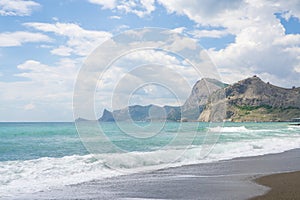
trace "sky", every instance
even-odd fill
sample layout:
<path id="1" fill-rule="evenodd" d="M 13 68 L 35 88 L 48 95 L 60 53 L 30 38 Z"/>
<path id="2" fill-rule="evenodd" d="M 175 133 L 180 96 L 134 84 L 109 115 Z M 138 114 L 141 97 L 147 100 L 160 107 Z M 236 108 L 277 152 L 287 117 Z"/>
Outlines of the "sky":
<path id="1" fill-rule="evenodd" d="M 0 0 L 0 121 L 73 121 L 73 92 L 78 74 L 83 64 L 94 49 L 109 39 L 128 30 L 149 27 L 167 28 L 193 39 L 198 45 L 202 46 L 216 67 L 223 82 L 232 83 L 256 74 L 267 82 L 284 87 L 300 86 L 300 0 L 205 0 L 135 0 L 131 1 L 119 0 L 53 0 L 49 1 L 29 0 Z M 107 73 L 102 82 L 110 83 L 119 80 L 127 63 L 133 63 L 137 64 L 136 60 L 143 60 L 147 63 L 157 60 L 173 60 L 168 64 L 172 70 L 180 70 L 185 61 L 174 59 L 172 55 L 160 52 L 152 52 L 140 51 L 132 54 L 119 60 Z M 171 93 L 162 88 L 158 92 L 156 87 L 146 85 L 137 90 L 132 99 L 139 103 L 139 93 L 147 93 L 149 102 L 154 102 L 158 104 L 174 104 Z M 96 114 L 100 115 L 104 108 L 110 108 L 109 97 L 105 98 L 112 90 L 108 84 L 105 91 L 100 93 L 101 100 L 98 102 Z M 181 73 L 186 73 L 192 82 L 200 78 L 196 76 L 193 71 L 187 70 Z"/>

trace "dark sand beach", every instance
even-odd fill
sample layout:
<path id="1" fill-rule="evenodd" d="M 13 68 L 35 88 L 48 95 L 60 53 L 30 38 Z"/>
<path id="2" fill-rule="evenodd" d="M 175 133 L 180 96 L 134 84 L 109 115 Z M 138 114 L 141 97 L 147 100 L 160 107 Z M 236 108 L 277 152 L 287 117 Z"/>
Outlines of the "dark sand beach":
<path id="1" fill-rule="evenodd" d="M 260 184 L 271 188 L 269 192 L 261 196 L 256 197 L 251 200 L 269 200 L 280 199 L 291 200 L 300 199 L 300 172 L 298 171 L 296 172 L 282 173 L 270 175 L 258 178 L 255 181 Z"/>
<path id="2" fill-rule="evenodd" d="M 211 163 L 193 165 L 164 169 L 155 171 L 121 176 L 107 179 L 99 180 L 53 189 L 15 198 L 16 199 L 111 199 L 206 199 L 222 200 L 225 199 L 231 200 L 236 199 L 248 199 L 265 194 L 269 191 L 268 187 L 254 183 L 253 179 L 267 175 L 300 170 L 300 149 L 295 149 L 284 153 L 236 159 Z M 258 182 L 269 186 L 274 187 L 275 190 L 283 184 L 288 188 L 290 184 L 296 186 L 295 183 L 299 180 L 299 173 L 292 174 L 268 176 L 268 178 L 260 178 Z M 283 199 L 289 199 L 283 192 Z M 284 180 L 290 183 L 282 182 L 283 177 L 288 177 Z M 276 193 L 272 192 L 271 193 L 276 195 Z"/>

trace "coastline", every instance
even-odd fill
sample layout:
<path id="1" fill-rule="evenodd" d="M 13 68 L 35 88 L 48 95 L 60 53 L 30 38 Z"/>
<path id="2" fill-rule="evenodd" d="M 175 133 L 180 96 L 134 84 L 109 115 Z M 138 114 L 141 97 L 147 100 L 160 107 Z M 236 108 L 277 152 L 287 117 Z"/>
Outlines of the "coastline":
<path id="1" fill-rule="evenodd" d="M 210 163 L 190 165 L 178 167 L 163 169 L 155 171 L 120 176 L 101 180 L 96 180 L 79 184 L 66 186 L 48 191 L 43 191 L 36 193 L 14 198 L 15 199 L 110 199 L 203 199 L 250 199 L 254 197 L 263 195 L 269 191 L 268 187 L 257 184 L 252 180 L 266 175 L 294 171 L 300 171 L 300 149 L 295 149 L 289 151 L 277 154 L 271 154 L 260 156 L 241 158 Z"/>
<path id="2" fill-rule="evenodd" d="M 258 178 L 254 180 L 255 182 L 259 184 L 270 188 L 270 190 L 266 193 L 260 196 L 255 197 L 250 199 L 253 200 L 262 200 L 283 199 L 300 199 L 300 171 L 294 171 L 296 172 L 292 172 L 273 174 L 269 175 Z"/>

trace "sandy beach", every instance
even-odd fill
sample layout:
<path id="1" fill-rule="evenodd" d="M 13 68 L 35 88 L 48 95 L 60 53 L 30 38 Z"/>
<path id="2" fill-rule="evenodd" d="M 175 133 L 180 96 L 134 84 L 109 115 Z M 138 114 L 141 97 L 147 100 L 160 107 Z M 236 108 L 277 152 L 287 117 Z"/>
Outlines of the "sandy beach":
<path id="1" fill-rule="evenodd" d="M 282 177 L 286 177 L 294 187 L 300 186 L 295 184 L 299 177 L 298 173 L 294 174 L 274 175 L 259 179 L 258 182 L 268 186 L 264 186 L 254 183 L 253 179 L 267 175 L 300 170 L 300 149 L 284 152 L 284 153 L 236 159 L 211 163 L 193 165 L 171 168 L 144 173 L 139 173 L 100 180 L 96 180 L 76 185 L 72 185 L 19 197 L 15 199 L 213 199 L 217 200 L 230 199 L 250 199 L 254 197 L 263 195 L 269 191 L 269 183 L 279 183 L 276 185 L 271 185 L 275 190 L 283 184 L 289 187 L 289 184 L 284 184 L 287 182 L 281 182 Z M 285 193 L 282 193 L 284 199 L 288 199 Z M 278 195 L 272 191 L 271 194 Z M 257 199 L 265 199 L 261 197 Z"/>
<path id="2" fill-rule="evenodd" d="M 256 197 L 251 199 L 254 200 L 269 200 L 280 199 L 291 200 L 300 199 L 300 172 L 298 171 L 296 172 L 282 173 L 265 176 L 259 178 L 255 180 L 256 182 L 260 184 L 268 187 L 271 188 L 269 192 L 261 196 Z"/>

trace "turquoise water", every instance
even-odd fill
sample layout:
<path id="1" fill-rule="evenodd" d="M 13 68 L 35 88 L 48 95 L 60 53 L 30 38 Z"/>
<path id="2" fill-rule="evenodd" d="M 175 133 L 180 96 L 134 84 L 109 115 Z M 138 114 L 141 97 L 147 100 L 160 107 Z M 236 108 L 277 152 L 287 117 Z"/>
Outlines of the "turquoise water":
<path id="1" fill-rule="evenodd" d="M 125 122 L 118 125 L 114 123 L 102 123 L 100 127 L 103 133 L 100 137 L 99 127 L 94 127 L 87 123 L 77 124 L 80 131 L 79 135 L 74 123 L 0 123 L 0 196 L 13 196 L 17 190 L 19 194 L 31 193 L 49 188 L 109 177 L 140 171 L 197 163 L 214 162 L 220 160 L 282 152 L 300 147 L 300 127 L 291 126 L 287 123 L 227 123 L 222 127 L 205 123 L 183 123 L 167 122 L 166 124 L 158 123 L 149 124 L 140 122 L 133 126 Z M 97 153 L 94 155 L 89 153 Z"/>
<path id="2" fill-rule="evenodd" d="M 80 155 L 88 154 L 81 142 L 76 130 L 74 123 L 0 123 L 0 161 L 17 160 L 26 160 L 35 159 L 43 157 L 60 157 L 77 154 Z"/>
<path id="3" fill-rule="evenodd" d="M 35 159 L 43 157 L 60 157 L 72 155 L 85 155 L 89 153 L 84 146 L 76 129 L 75 124 L 70 122 L 62 123 L 49 122 L 47 123 L 0 123 L 0 161 L 19 160 L 26 160 Z M 193 123 L 184 123 L 184 124 L 168 122 L 163 128 L 163 130 L 154 137 L 144 138 L 126 137 L 126 133 L 123 133 L 115 123 L 103 123 L 102 128 L 105 134 L 109 137 L 109 141 L 126 151 L 152 151 L 168 145 L 175 136 L 180 130 L 183 137 L 182 140 L 187 140 L 192 141 L 192 145 L 201 145 L 207 129 L 210 125 L 207 123 L 200 123 L 196 125 Z M 223 132 L 218 139 L 218 143 L 231 142 L 235 142 L 251 140 L 257 140 L 270 137 L 278 138 L 288 136 L 299 133 L 299 128 L 290 126 L 286 123 L 226 123 Z M 188 133 L 193 131 L 197 131 L 196 136 Z M 180 125 L 185 127 L 178 130 Z M 91 128 L 91 132 L 96 131 Z"/>

